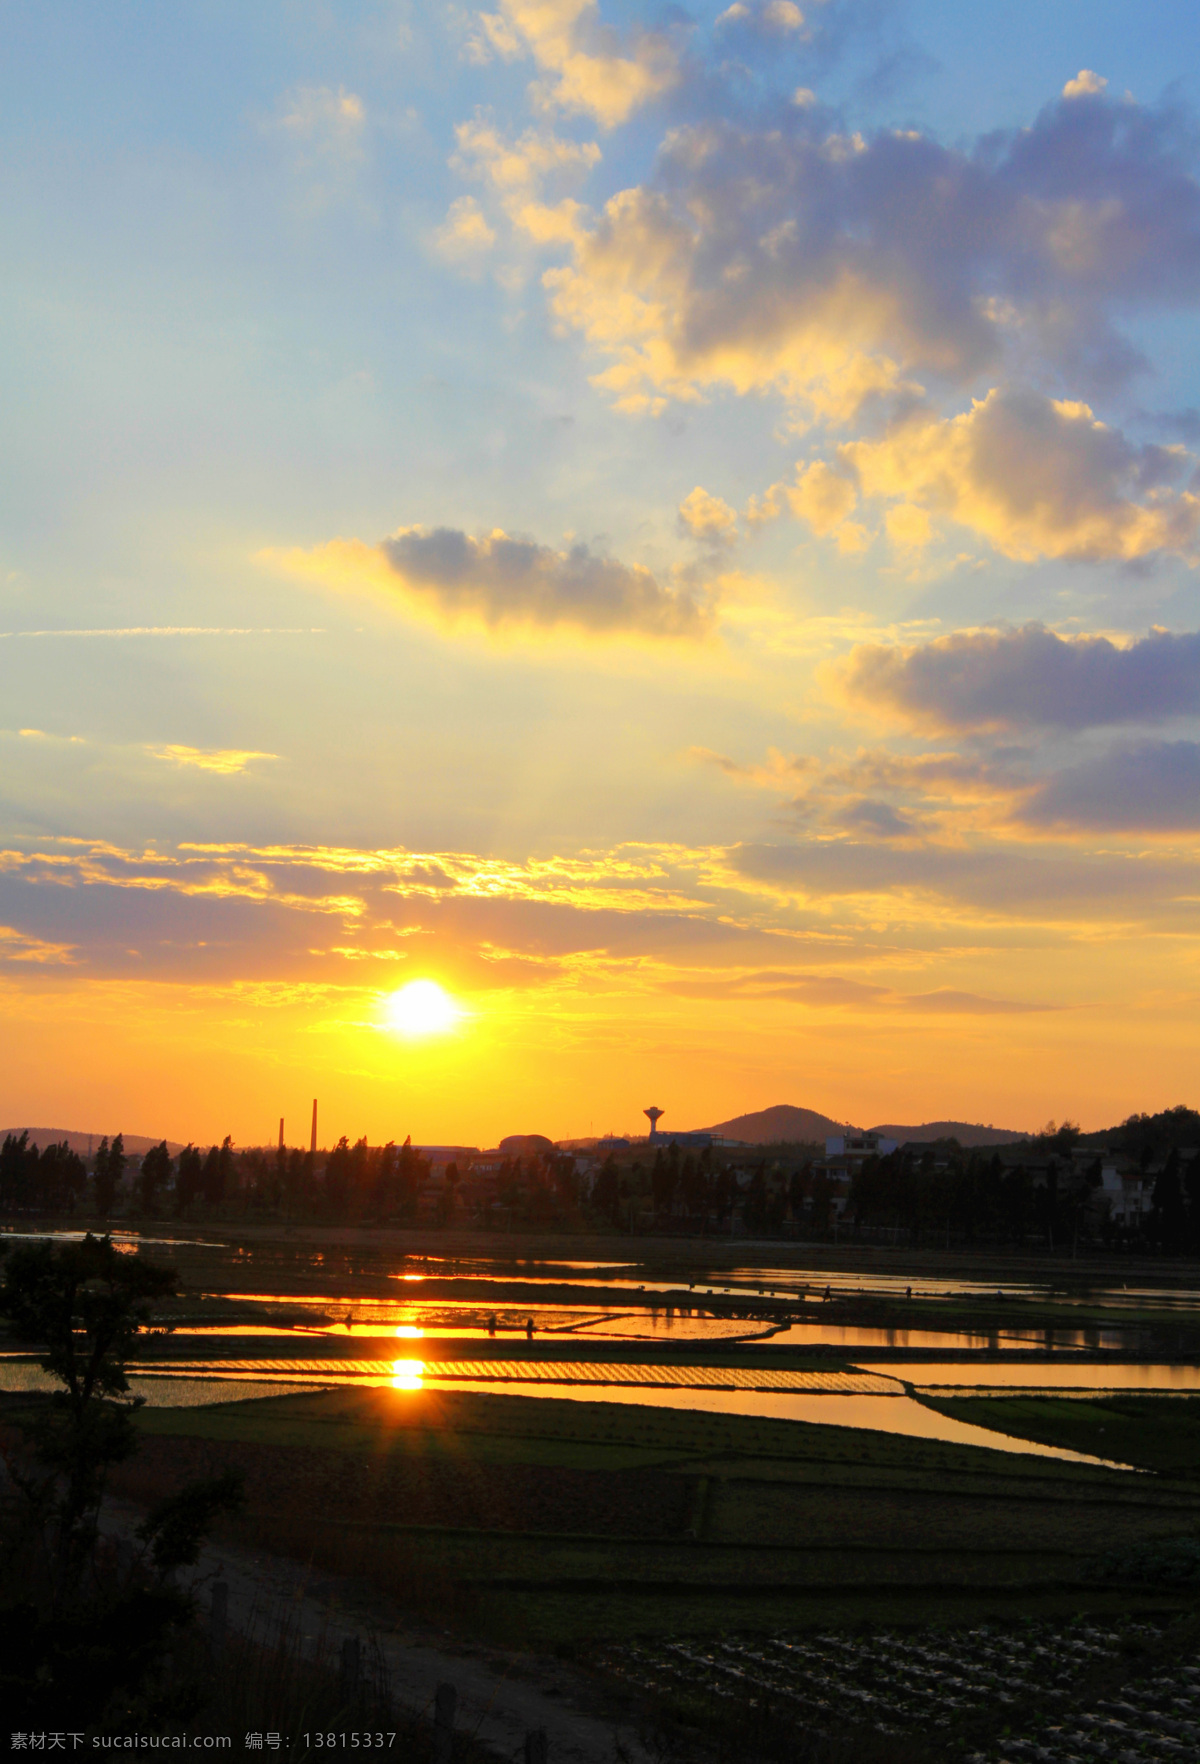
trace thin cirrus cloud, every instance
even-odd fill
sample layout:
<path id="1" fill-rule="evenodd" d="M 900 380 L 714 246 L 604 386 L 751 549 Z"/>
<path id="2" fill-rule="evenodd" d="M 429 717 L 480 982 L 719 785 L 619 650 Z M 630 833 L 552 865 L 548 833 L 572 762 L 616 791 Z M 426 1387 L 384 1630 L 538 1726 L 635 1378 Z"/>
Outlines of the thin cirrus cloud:
<path id="1" fill-rule="evenodd" d="M 226 749 L 201 749 L 181 744 L 168 744 L 159 746 L 151 746 L 147 750 L 152 757 L 179 768 L 200 770 L 223 776 L 230 776 L 245 772 L 253 762 L 277 760 L 278 756 L 265 751 Z"/>
<path id="2" fill-rule="evenodd" d="M 846 136 L 819 105 L 791 105 L 756 128 L 714 114 L 679 127 L 665 142 L 654 177 L 615 194 L 591 226 L 579 232 L 570 261 L 545 276 L 556 318 L 608 361 L 597 381 L 624 409 L 657 409 L 668 399 L 694 400 L 721 386 L 742 394 L 774 390 L 817 418 L 847 423 L 866 407 L 920 396 L 914 375 L 957 388 L 995 371 L 1012 355 L 1041 361 L 1082 389 L 1119 385 L 1146 363 L 1118 326 L 1132 311 L 1194 307 L 1200 297 L 1200 187 L 1194 175 L 1196 144 L 1177 111 L 1112 101 L 1102 90 L 1080 90 L 1050 103 L 1028 128 L 986 138 L 970 150 L 944 147 L 910 129 Z"/>
<path id="3" fill-rule="evenodd" d="M 1200 893 L 1200 868 L 1191 860 L 1052 849 L 1046 854 L 995 844 L 980 847 L 818 839 L 784 844 L 745 844 L 729 851 L 730 869 L 753 885 L 764 885 L 816 900 L 856 897 L 890 901 L 893 913 L 918 919 L 932 911 L 955 910 L 969 919 L 981 915 L 1013 924 L 1036 923 L 1163 921 L 1195 931 Z"/>
<path id="4" fill-rule="evenodd" d="M 367 587 L 397 596 L 451 624 L 466 622 L 490 631 L 524 628 L 537 631 L 574 630 L 599 635 L 695 640 L 708 634 L 713 616 L 705 601 L 691 589 L 665 587 L 650 570 L 597 552 L 581 541 L 564 551 L 497 531 L 476 538 L 456 528 L 404 527 L 375 547 L 359 541 L 333 541 L 312 551 L 260 552 L 260 561 L 294 574 L 353 588 Z"/>
<path id="5" fill-rule="evenodd" d="M 1102 636 L 1063 637 L 1032 622 L 1018 629 L 962 632 L 918 646 L 856 645 L 839 675 L 841 690 L 855 703 L 892 716 L 918 729 L 962 731 L 1073 730 L 1126 723 L 1154 723 L 1200 712 L 1200 633 L 1155 632 L 1123 648 Z"/>

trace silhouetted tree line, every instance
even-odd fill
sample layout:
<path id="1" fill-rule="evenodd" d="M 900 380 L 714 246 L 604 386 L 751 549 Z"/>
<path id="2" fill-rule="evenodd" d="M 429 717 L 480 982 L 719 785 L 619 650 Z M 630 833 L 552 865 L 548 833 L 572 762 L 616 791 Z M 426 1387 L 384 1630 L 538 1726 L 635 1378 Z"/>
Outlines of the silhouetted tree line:
<path id="1" fill-rule="evenodd" d="M 1174 1151 L 1200 1147 L 1200 1114 L 1182 1104 L 1154 1115 L 1139 1113 L 1131 1115 L 1118 1127 L 1099 1133 L 1082 1136 L 1082 1144 L 1090 1146 L 1094 1145 L 1134 1159 L 1142 1169 L 1148 1169 L 1152 1163 Z"/>
<path id="2" fill-rule="evenodd" d="M 344 1135 L 325 1159 L 323 1209 L 335 1219 L 371 1217 L 381 1219 L 398 1216 L 404 1218 L 415 1216 L 421 1184 L 428 1177 L 429 1165 L 412 1146 L 410 1135 L 399 1148 L 392 1142 L 372 1148 L 364 1136 L 351 1146 Z M 459 1178 L 454 1166 L 454 1184 Z"/>
<path id="3" fill-rule="evenodd" d="M 721 1223 L 729 1220 L 740 1193 L 734 1166 L 717 1162 L 709 1146 L 698 1152 L 683 1151 L 675 1141 L 657 1148 L 649 1166 L 638 1160 L 622 1168 L 610 1154 L 598 1174 L 591 1192 L 592 1208 L 617 1227 L 631 1225 L 636 1218 L 650 1211 L 658 1224 L 712 1220 Z"/>
<path id="4" fill-rule="evenodd" d="M 867 1159 L 853 1180 L 849 1208 L 855 1227 L 890 1226 L 909 1231 L 914 1240 L 943 1229 L 960 1239 L 1017 1243 L 1036 1241 L 1053 1248 L 1077 1248 L 1081 1242 L 1138 1243 L 1173 1255 L 1200 1254 L 1200 1154 L 1200 1125 L 1200 1114 L 1181 1106 L 1155 1115 L 1134 1115 L 1111 1132 L 1084 1136 L 1070 1120 L 1004 1152 L 963 1149 L 956 1140 L 902 1147 L 886 1157 Z M 1132 1224 L 1113 1216 L 1100 1194 L 1104 1159 L 1127 1159 L 1151 1186 L 1151 1208 Z"/>
<path id="5" fill-rule="evenodd" d="M 914 1240 L 943 1231 L 961 1239 L 1015 1244 L 1035 1240 L 1049 1247 L 1076 1246 L 1088 1233 L 1088 1207 L 1101 1183 L 1100 1156 L 1083 1164 L 1071 1157 L 1070 1146 L 1032 1143 L 1027 1159 L 1007 1164 L 995 1150 L 964 1150 L 955 1139 L 930 1145 L 902 1147 L 885 1157 L 867 1159 L 852 1181 L 848 1210 L 856 1227 L 883 1225 L 907 1230 Z"/>
<path id="6" fill-rule="evenodd" d="M 121 1134 L 101 1140 L 90 1175 L 85 1161 L 64 1142 L 49 1144 L 40 1151 L 25 1132 L 18 1136 L 9 1133 L 0 1149 L 0 1207 L 21 1211 L 73 1213 L 77 1204 L 90 1193 L 98 1218 L 108 1221 L 116 1208 L 131 1161 Z M 220 1207 L 230 1189 L 234 1155 L 228 1136 L 221 1146 L 212 1146 L 206 1154 L 191 1144 L 173 1158 L 165 1141 L 143 1154 L 132 1195 L 138 1212 L 148 1216 L 168 1210 L 182 1217 L 197 1199 L 210 1208 Z"/>
<path id="7" fill-rule="evenodd" d="M 42 1208 L 72 1212 L 86 1187 L 86 1168 L 84 1162 L 65 1141 L 48 1145 L 42 1150 L 30 1142 L 28 1132 L 7 1135 L 0 1150 L 0 1206 L 16 1210 Z"/>

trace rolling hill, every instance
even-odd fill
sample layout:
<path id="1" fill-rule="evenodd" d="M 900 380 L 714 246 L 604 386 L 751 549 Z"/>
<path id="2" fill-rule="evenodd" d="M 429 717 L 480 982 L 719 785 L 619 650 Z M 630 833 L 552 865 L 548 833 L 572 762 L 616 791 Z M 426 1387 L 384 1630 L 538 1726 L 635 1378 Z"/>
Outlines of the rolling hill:
<path id="1" fill-rule="evenodd" d="M 791 1105 L 775 1105 L 761 1111 L 740 1116 L 704 1130 L 719 1136 L 754 1144 L 822 1142 L 827 1136 L 845 1132 L 846 1126 L 816 1111 Z"/>
<path id="2" fill-rule="evenodd" d="M 706 1130 L 720 1136 L 754 1144 L 823 1142 L 827 1137 L 858 1130 L 813 1110 L 790 1105 L 775 1105 L 766 1109 L 731 1119 Z M 1010 1144 L 1029 1136 L 1022 1132 L 954 1121 L 935 1121 L 916 1125 L 880 1125 L 869 1130 L 902 1143 L 954 1137 L 964 1146 L 975 1147 Z"/>
<path id="3" fill-rule="evenodd" d="M 0 1129 L 0 1142 L 10 1134 L 19 1138 L 22 1132 L 28 1132 L 30 1142 L 40 1151 L 50 1144 L 60 1144 L 65 1140 L 71 1150 L 86 1158 L 90 1150 L 98 1149 L 103 1136 L 99 1133 L 54 1128 L 17 1126 Z M 147 1136 L 127 1133 L 123 1136 L 124 1149 L 127 1154 L 139 1157 L 161 1141 Z M 168 1149 L 174 1157 L 182 1148 L 181 1143 L 168 1141 Z"/>

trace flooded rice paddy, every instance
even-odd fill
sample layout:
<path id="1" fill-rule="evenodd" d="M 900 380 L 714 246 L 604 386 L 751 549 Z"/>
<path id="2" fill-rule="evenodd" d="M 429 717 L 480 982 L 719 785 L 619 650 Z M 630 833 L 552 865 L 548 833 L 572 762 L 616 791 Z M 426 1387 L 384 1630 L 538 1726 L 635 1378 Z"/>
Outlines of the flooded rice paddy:
<path id="1" fill-rule="evenodd" d="M 236 1241 L 170 1234 L 113 1233 L 124 1249 L 144 1248 L 179 1265 L 184 1293 L 171 1320 L 175 1333 L 152 1343 L 153 1362 L 138 1367 L 133 1387 L 155 1405 L 208 1403 L 311 1387 L 367 1384 L 409 1390 L 468 1390 L 708 1410 L 867 1428 L 1037 1455 L 1073 1455 L 940 1416 L 919 1400 L 921 1393 L 1200 1393 L 1200 1291 L 1192 1279 L 1158 1278 L 1140 1266 L 1129 1280 L 1073 1267 L 1000 1258 L 976 1278 L 959 1256 L 940 1273 L 927 1254 L 906 1270 L 903 1252 L 862 1253 L 858 1269 L 826 1246 L 774 1247 L 762 1262 L 728 1244 L 636 1244 L 640 1255 L 587 1258 L 537 1253 L 412 1254 L 363 1233 L 351 1240 L 328 1234 Z M 43 1375 L 28 1355 L 0 1358 L 0 1388 L 36 1388 Z"/>

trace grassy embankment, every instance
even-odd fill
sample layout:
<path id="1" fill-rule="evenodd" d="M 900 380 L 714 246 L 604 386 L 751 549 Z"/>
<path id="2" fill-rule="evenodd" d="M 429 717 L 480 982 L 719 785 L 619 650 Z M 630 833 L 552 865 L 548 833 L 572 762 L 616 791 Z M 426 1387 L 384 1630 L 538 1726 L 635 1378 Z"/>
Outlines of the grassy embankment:
<path id="1" fill-rule="evenodd" d="M 1011 1436 L 1117 1460 L 1200 1488 L 1200 1397 L 1150 1396 L 1117 1394 L 1088 1399 L 1014 1395 L 1009 1396 L 922 1397 L 925 1405 L 943 1414 Z M 980 1381 L 986 1380 L 986 1368 L 980 1367 Z"/>
<path id="2" fill-rule="evenodd" d="M 241 1538 L 365 1580 L 415 1612 L 507 1639 L 559 1644 L 633 1636 L 873 1622 L 899 1624 L 1188 1608 L 1186 1591 L 1095 1578 L 1098 1559 L 1200 1532 L 1200 1489 L 1192 1483 L 838 1427 L 545 1398 L 342 1389 L 203 1409 L 142 1412 L 143 1451 L 120 1475 L 125 1492 L 148 1499 L 173 1481 L 232 1460 L 247 1470 L 249 1505 L 236 1527 Z"/>

